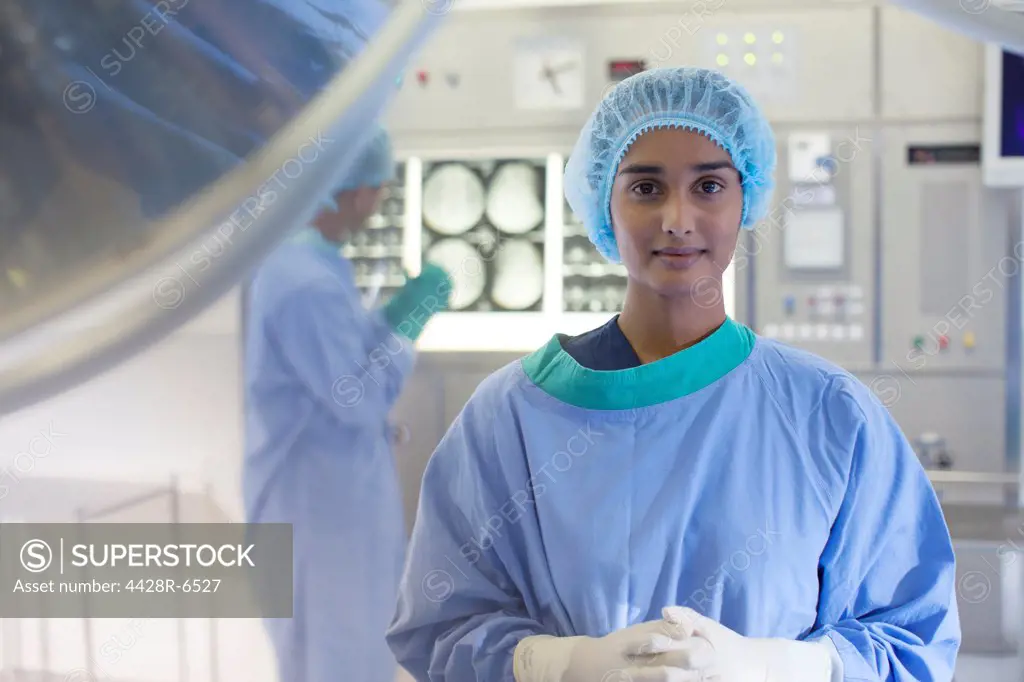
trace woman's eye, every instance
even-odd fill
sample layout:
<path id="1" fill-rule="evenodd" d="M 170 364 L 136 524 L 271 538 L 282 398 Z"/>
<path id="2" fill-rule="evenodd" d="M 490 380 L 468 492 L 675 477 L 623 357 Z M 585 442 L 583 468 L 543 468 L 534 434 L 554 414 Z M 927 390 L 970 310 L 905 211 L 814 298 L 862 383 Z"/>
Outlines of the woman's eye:
<path id="1" fill-rule="evenodd" d="M 700 183 L 700 186 L 703 192 L 710 194 L 716 193 L 722 190 L 723 186 L 716 181 L 707 180 Z"/>
<path id="2" fill-rule="evenodd" d="M 636 193 L 645 196 L 653 195 L 657 193 L 658 189 L 655 183 L 651 182 L 641 182 L 634 185 L 633 190 Z"/>

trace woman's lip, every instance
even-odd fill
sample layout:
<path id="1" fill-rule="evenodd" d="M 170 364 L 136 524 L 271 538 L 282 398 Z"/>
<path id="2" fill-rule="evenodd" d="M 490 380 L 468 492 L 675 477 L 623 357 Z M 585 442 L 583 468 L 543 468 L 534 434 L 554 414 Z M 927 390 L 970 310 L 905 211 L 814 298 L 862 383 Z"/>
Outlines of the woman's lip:
<path id="1" fill-rule="evenodd" d="M 656 250 L 654 254 L 661 256 L 669 256 L 684 257 L 698 255 L 705 253 L 706 249 L 698 249 L 694 248 L 692 249 L 676 249 Z"/>
<path id="2" fill-rule="evenodd" d="M 665 253 L 657 253 L 656 256 L 664 266 L 673 269 L 687 269 L 701 262 L 706 254 L 701 251 L 697 251 L 685 255 Z"/>

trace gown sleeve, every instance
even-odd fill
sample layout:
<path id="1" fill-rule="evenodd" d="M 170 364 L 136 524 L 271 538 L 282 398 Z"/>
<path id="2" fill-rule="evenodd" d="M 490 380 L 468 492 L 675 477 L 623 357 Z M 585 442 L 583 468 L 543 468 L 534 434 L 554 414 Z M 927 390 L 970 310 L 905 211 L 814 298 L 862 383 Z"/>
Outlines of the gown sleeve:
<path id="1" fill-rule="evenodd" d="M 808 640 L 830 639 L 842 661 L 843 679 L 877 682 L 948 682 L 952 678 L 961 636 L 955 589 L 955 564 L 952 543 L 937 496 L 914 452 L 885 407 L 861 384 L 845 380 L 824 406 L 823 416 L 833 452 L 844 453 L 848 468 L 847 485 L 841 500 L 835 500 L 839 510 L 819 565 L 820 594 L 817 625 Z"/>
<path id="2" fill-rule="evenodd" d="M 386 323 L 380 311 L 366 312 L 354 294 L 321 287 L 309 287 L 289 296 L 279 304 L 274 332 L 282 354 L 300 380 L 319 402 L 343 423 L 361 426 L 385 416 L 395 403 L 412 368 L 415 356 L 412 342 L 396 334 Z"/>
<path id="3" fill-rule="evenodd" d="M 500 508 L 502 500 L 515 499 L 503 478 L 487 471 L 482 463 L 493 462 L 497 455 L 496 438 L 502 436 L 493 411 L 487 417 L 492 395 L 479 395 L 481 390 L 494 393 L 493 383 L 486 382 L 455 421 L 429 461 L 423 479 L 416 518 L 395 616 L 386 638 L 399 663 L 419 682 L 513 682 L 513 653 L 518 642 L 529 635 L 547 634 L 541 624 L 527 615 L 526 602 L 496 550 L 501 543 L 509 543 L 508 536 L 472 526 L 470 519 L 485 519 L 487 510 Z M 483 543 L 475 540 L 483 531 Z"/>

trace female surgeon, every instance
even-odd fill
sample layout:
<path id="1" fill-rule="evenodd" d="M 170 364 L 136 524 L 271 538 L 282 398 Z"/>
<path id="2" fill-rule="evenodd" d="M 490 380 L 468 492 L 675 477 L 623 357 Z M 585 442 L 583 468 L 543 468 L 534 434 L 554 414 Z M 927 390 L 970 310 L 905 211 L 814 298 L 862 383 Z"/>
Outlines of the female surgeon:
<path id="1" fill-rule="evenodd" d="M 758 107 L 740 86 L 715 72 L 688 67 L 647 71 L 623 81 L 604 98 L 585 126 L 566 168 L 566 196 L 604 257 L 625 264 L 629 279 L 624 311 L 606 325 L 575 338 L 557 335 L 538 351 L 501 369 L 482 382 L 438 447 L 427 467 L 397 609 L 387 638 L 400 663 L 421 682 L 831 682 L 837 681 L 949 682 L 960 643 L 952 544 L 939 504 L 924 471 L 888 411 L 849 373 L 813 355 L 763 338 L 725 315 L 721 276 L 734 255 L 741 227 L 750 228 L 767 214 L 777 156 L 772 131 Z"/>

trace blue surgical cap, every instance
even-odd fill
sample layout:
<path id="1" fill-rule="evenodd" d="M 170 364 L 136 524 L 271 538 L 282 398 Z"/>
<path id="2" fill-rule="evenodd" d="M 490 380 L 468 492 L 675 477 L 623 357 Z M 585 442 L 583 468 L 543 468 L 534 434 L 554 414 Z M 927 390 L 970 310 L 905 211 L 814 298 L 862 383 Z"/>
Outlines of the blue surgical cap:
<path id="1" fill-rule="evenodd" d="M 357 189 L 361 187 L 381 187 L 395 179 L 395 162 L 389 136 L 383 129 L 377 129 L 373 134 L 372 138 L 350 169 L 345 180 L 335 189 L 335 193 L 342 191 Z"/>
<path id="2" fill-rule="evenodd" d="M 653 69 L 633 76 L 621 82 L 605 96 L 586 124 L 567 163 L 564 180 L 565 194 L 570 207 L 587 229 L 590 238 L 600 253 L 612 263 L 621 261 L 612 226 L 610 208 L 611 191 L 618 166 L 633 142 L 642 134 L 655 128 L 679 128 L 704 134 L 728 152 L 742 179 L 743 199 L 742 227 L 752 228 L 768 211 L 774 186 L 773 175 L 776 164 L 776 145 L 771 127 L 759 108 L 745 89 L 719 72 L 698 68 L 683 67 Z"/>
<path id="3" fill-rule="evenodd" d="M 395 180 L 395 163 L 388 134 L 382 129 L 376 129 L 372 134 L 372 138 L 360 155 L 353 163 L 346 176 L 345 180 L 320 202 L 320 208 L 335 212 L 339 210 L 334 197 L 338 192 L 353 190 L 363 187 L 377 188 Z"/>

